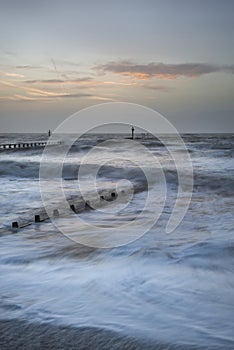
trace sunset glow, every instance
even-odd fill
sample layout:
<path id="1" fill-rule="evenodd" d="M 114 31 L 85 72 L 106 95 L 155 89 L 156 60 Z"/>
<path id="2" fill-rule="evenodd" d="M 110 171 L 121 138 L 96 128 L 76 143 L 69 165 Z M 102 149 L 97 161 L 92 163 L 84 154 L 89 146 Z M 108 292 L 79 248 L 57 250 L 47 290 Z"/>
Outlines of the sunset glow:
<path id="1" fill-rule="evenodd" d="M 1 108 L 0 121 L 4 120 L 2 130 L 20 131 L 26 117 L 27 122 L 23 129 L 33 130 L 34 118 L 48 117 L 50 128 L 55 127 L 60 120 L 80 109 L 104 101 L 118 101 L 138 103 L 160 111 L 182 131 L 229 131 L 233 124 L 233 96 L 234 74 L 232 35 L 231 30 L 233 2 L 227 0 L 223 3 L 216 1 L 196 2 L 196 4 L 180 0 L 174 2 L 156 1 L 139 2 L 133 7 L 131 2 L 110 5 L 107 10 L 105 0 L 102 6 L 95 3 L 85 5 L 71 0 L 65 5 L 51 6 L 42 1 L 41 5 L 24 0 L 20 5 L 13 1 L 2 3 L 1 22 L 0 97 Z M 14 122 L 17 113 L 17 121 L 23 120 L 18 126 Z M 47 16 L 52 9 L 53 16 Z"/>

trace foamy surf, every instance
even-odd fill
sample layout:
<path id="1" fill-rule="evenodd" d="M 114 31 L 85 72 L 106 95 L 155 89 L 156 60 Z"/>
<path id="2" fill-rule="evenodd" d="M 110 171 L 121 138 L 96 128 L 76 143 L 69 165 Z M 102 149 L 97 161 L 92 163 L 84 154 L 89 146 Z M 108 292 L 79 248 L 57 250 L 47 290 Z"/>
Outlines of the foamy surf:
<path id="1" fill-rule="evenodd" d="M 234 314 L 233 283 L 234 244 L 233 233 L 233 137 L 229 135 L 185 135 L 184 139 L 192 157 L 194 169 L 194 193 L 188 212 L 178 228 L 171 234 L 165 234 L 165 228 L 176 200 L 178 179 L 176 170 L 167 152 L 157 140 L 142 140 L 162 164 L 167 186 L 167 197 L 161 216 L 155 225 L 142 237 L 129 244 L 110 249 L 104 249 L 79 245 L 65 236 L 49 221 L 39 222 L 12 233 L 8 225 L 16 218 L 27 216 L 43 206 L 38 180 L 41 151 L 5 151 L 0 153 L 1 190 L 0 277 L 0 319 L 5 320 L 22 320 L 44 326 L 69 327 L 77 329 L 93 329 L 104 330 L 139 341 L 144 347 L 190 349 L 234 349 L 233 329 Z M 115 227 L 117 234 L 119 225 L 130 223 L 145 204 L 148 189 L 144 173 L 133 164 L 138 155 L 136 151 L 131 150 L 131 162 L 127 163 L 119 158 L 111 162 L 112 153 L 116 151 L 116 142 L 111 142 L 107 148 L 102 148 L 102 157 L 109 161 L 101 167 L 96 181 L 103 190 L 109 186 L 112 190 L 123 178 L 141 190 L 135 192 L 128 208 L 111 222 L 108 213 L 101 213 L 97 210 L 84 210 L 78 215 L 82 220 L 91 224 L 89 230 L 80 223 L 74 226 L 73 214 L 59 217 L 59 225 L 72 235 L 89 236 L 99 241 L 95 225 Z M 106 135 L 94 135 L 74 144 L 64 165 L 62 182 L 68 199 L 78 195 L 77 177 L 83 154 L 106 139 Z M 92 190 L 92 172 L 99 160 L 94 158 L 83 167 L 83 185 L 86 193 Z M 50 178 L 48 173 L 47 182 L 56 204 L 57 181 Z M 11 135 L 11 140 L 34 137 L 32 135 Z M 149 208 L 144 212 L 145 218 L 153 216 L 153 209 Z M 159 177 L 152 177 L 152 185 L 160 186 Z M 150 175 L 151 164 L 140 159 Z M 123 144 L 117 155 L 128 152 Z M 175 145 L 174 151 L 180 154 L 181 150 Z M 127 233 L 134 236 L 130 226 Z M 173 137 L 170 141 L 173 148 Z"/>

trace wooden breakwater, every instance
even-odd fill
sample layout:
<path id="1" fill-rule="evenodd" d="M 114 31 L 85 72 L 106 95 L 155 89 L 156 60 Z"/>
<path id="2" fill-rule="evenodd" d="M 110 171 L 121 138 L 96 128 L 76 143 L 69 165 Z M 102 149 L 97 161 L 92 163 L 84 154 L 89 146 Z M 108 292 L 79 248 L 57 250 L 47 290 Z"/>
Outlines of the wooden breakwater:
<path id="1" fill-rule="evenodd" d="M 92 204 L 92 197 L 90 197 L 90 200 L 84 200 L 82 196 L 78 195 L 68 199 L 67 202 L 68 202 L 69 212 L 68 212 L 66 207 L 65 210 L 61 204 L 62 203 L 58 203 L 57 207 L 52 206 L 49 210 L 49 215 L 44 207 L 36 209 L 26 217 L 20 217 L 16 220 L 12 221 L 11 225 L 11 229 L 14 231 L 31 225 L 35 223 L 35 224 L 50 220 L 54 218 L 66 217 L 72 214 L 78 214 L 86 210 L 93 210 Z M 103 189 L 99 191 L 99 198 L 97 198 L 95 202 L 95 206 L 102 207 L 106 206 L 110 202 L 114 201 L 118 196 L 114 188 L 109 189 Z M 122 193 L 123 195 L 125 191 L 123 189 Z"/>
<path id="2" fill-rule="evenodd" d="M 94 198 L 91 190 L 87 195 L 85 200 L 81 194 L 75 195 L 67 198 L 67 202 L 68 206 L 64 206 L 62 203 L 52 204 L 48 206 L 46 211 L 44 207 L 38 208 L 30 212 L 30 215 L 20 217 L 16 220 L 11 223 L 11 227 L 8 226 L 8 230 L 10 229 L 11 232 L 16 232 L 20 229 L 34 224 L 36 225 L 50 220 L 68 217 L 71 215 L 78 215 L 83 212 L 87 210 L 94 210 L 98 208 L 104 208 L 109 206 L 111 201 L 112 202 L 118 199 L 119 203 L 126 203 L 129 199 L 129 195 L 132 191 L 131 188 L 124 187 L 119 191 L 117 192 L 115 187 L 108 188 L 102 188 L 98 189 L 98 196 Z M 141 184 L 142 185 L 134 186 L 133 193 L 135 194 L 141 192 L 145 190 L 145 186 Z"/>
<path id="3" fill-rule="evenodd" d="M 0 150 L 25 149 L 31 148 L 35 148 L 49 146 L 58 145 L 63 143 L 60 141 L 22 141 L 24 142 L 8 143 L 4 143 L 0 144 Z"/>

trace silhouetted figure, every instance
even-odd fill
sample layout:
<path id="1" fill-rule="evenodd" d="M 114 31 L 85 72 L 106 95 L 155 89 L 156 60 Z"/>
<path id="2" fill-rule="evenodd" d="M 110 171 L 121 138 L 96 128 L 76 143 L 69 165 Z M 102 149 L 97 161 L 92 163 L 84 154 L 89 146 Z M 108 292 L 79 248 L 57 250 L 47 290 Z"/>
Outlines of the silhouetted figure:
<path id="1" fill-rule="evenodd" d="M 50 138 L 51 134 L 51 130 L 48 131 L 48 135 Z"/>
<path id="2" fill-rule="evenodd" d="M 132 139 L 134 139 L 134 130 L 135 130 L 133 126 L 132 127 Z"/>

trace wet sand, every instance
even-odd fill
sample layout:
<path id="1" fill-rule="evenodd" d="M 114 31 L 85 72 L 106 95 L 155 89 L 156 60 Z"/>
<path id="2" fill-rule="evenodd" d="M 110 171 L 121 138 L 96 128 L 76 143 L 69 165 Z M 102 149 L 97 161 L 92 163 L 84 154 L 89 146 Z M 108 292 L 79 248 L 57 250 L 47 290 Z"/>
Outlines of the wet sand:
<path id="1" fill-rule="evenodd" d="M 18 349 L 23 350 L 28 349 L 32 350 L 36 349 L 51 350 L 68 350 L 77 349 L 82 350 L 86 349 L 105 350 L 120 350 L 167 349 L 163 346 L 159 347 L 155 344 L 144 343 L 136 339 L 121 335 L 111 331 L 95 328 L 80 328 L 56 326 L 45 324 L 28 323 L 24 321 L 14 320 L 7 320 L 5 321 L 0 321 L 0 350 L 13 350 Z"/>
<path id="2" fill-rule="evenodd" d="M 17 320 L 0 320 L 0 350 L 76 350 L 160 350 L 220 350 L 219 347 L 185 344 L 168 344 L 144 340 L 143 340 L 108 330 L 93 327 L 81 327 L 81 328 L 65 326 L 58 326 L 49 324 L 33 323 Z M 223 350 L 231 348 L 223 346 Z"/>

